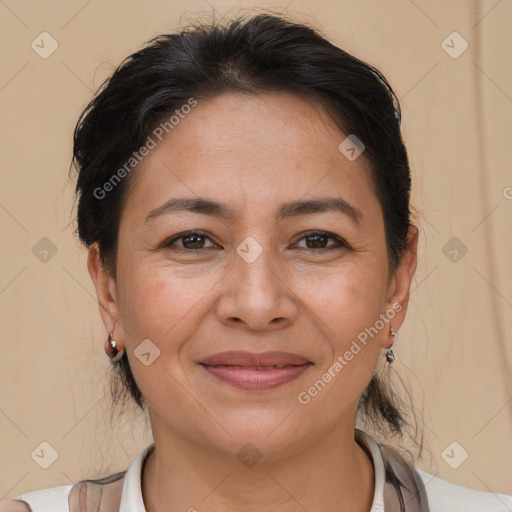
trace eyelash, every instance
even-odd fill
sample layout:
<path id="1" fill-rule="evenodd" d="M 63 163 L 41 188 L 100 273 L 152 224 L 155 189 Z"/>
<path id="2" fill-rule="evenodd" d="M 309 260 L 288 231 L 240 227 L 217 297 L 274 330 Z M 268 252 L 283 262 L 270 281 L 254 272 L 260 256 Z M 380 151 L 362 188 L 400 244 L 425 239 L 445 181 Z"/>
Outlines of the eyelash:
<path id="1" fill-rule="evenodd" d="M 350 245 L 341 238 L 340 237 L 329 232 L 321 231 L 309 231 L 302 234 L 302 236 L 299 240 L 299 242 L 306 238 L 317 235 L 336 240 L 337 245 L 317 249 L 311 248 L 301 248 L 305 251 L 310 252 L 328 251 L 343 248 L 350 249 Z M 181 239 L 195 235 L 198 235 L 208 239 L 213 242 L 207 234 L 199 230 L 194 231 L 188 231 L 175 236 L 163 243 L 162 248 L 171 248 L 175 242 Z M 197 253 L 205 250 L 215 248 L 213 247 L 209 247 L 201 249 L 189 249 L 175 246 L 173 249 L 190 253 Z"/>

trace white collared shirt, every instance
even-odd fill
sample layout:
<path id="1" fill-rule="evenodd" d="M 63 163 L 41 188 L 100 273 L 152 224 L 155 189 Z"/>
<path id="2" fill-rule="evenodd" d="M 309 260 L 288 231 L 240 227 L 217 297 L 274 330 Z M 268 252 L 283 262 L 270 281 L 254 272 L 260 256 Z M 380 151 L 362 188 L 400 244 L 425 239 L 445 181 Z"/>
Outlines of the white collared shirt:
<path id="1" fill-rule="evenodd" d="M 512 512 L 512 496 L 503 494 L 476 490 L 451 483 L 419 469 L 403 466 L 394 459 L 385 445 L 378 444 L 370 435 L 359 429 L 355 429 L 355 439 L 371 456 L 375 473 L 375 487 L 372 505 L 369 512 L 401 512 L 397 491 L 391 480 L 386 478 L 386 468 L 392 468 L 404 486 L 404 512 Z M 20 500 L 28 504 L 32 512 L 86 512 L 100 510 L 104 512 L 146 512 L 142 496 L 141 479 L 143 463 L 146 457 L 155 448 L 153 443 L 140 452 L 127 471 L 100 480 L 82 481 L 75 485 L 71 484 L 33 491 L 17 496 L 12 500 Z M 0 502 L 0 512 L 9 512 L 14 509 L 11 499 Z"/>

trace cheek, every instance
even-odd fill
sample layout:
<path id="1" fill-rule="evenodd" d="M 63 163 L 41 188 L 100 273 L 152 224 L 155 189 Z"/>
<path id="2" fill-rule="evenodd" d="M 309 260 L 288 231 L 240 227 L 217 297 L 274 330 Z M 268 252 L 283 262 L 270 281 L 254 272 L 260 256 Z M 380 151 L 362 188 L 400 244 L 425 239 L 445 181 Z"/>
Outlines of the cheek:
<path id="1" fill-rule="evenodd" d="M 199 321 L 194 307 L 207 290 L 202 291 L 203 285 L 195 288 L 170 277 L 171 271 L 148 267 L 131 268 L 129 276 L 123 281 L 122 308 L 120 312 L 125 328 L 125 344 L 132 372 L 138 387 L 147 400 L 154 406 L 160 403 L 165 403 L 165 397 L 174 396 L 178 401 L 179 387 L 174 384 L 183 379 L 179 362 L 180 349 L 185 341 L 191 336 Z"/>
<path id="2" fill-rule="evenodd" d="M 204 316 L 204 311 L 208 295 L 219 278 L 212 272 L 206 274 L 188 272 L 182 268 L 173 268 L 165 265 L 142 264 L 131 265 L 125 269 L 122 292 L 123 299 L 121 313 L 126 329 L 125 344 L 133 352 L 141 341 L 149 339 L 170 359 L 176 359 L 182 342 L 190 337 Z"/>
<path id="3" fill-rule="evenodd" d="M 320 389 L 324 386 L 331 391 L 321 394 L 317 402 L 318 407 L 334 408 L 337 412 L 340 406 L 348 406 L 356 401 L 367 385 L 372 375 L 380 350 L 380 342 L 386 331 L 386 327 L 375 330 L 373 327 L 380 318 L 385 291 L 385 275 L 381 275 L 378 266 L 353 264 L 330 274 L 328 278 L 305 280 L 300 286 L 307 308 L 313 311 L 312 321 L 323 331 L 327 344 L 325 357 L 319 370 L 321 382 L 316 386 Z"/>
<path id="4" fill-rule="evenodd" d="M 308 309 L 312 310 L 316 316 L 326 328 L 326 335 L 331 339 L 337 350 L 341 349 L 362 331 L 375 323 L 382 311 L 382 307 L 385 296 L 385 275 L 381 275 L 378 267 L 369 265 L 358 265 L 354 263 L 325 274 L 321 276 L 302 276 L 296 280 L 296 292 Z"/>
<path id="5" fill-rule="evenodd" d="M 340 412 L 354 409 L 359 398 L 371 379 L 380 349 L 380 341 L 385 329 L 375 331 L 371 329 L 380 318 L 383 293 L 382 281 L 369 274 L 363 275 L 353 271 L 343 273 L 316 288 L 314 293 L 309 292 L 309 308 L 314 309 L 317 324 L 324 332 L 329 348 L 315 378 L 308 384 L 309 388 L 305 388 L 299 400 L 301 404 L 307 403 L 312 415 L 321 414 L 327 423 L 336 421 Z"/>

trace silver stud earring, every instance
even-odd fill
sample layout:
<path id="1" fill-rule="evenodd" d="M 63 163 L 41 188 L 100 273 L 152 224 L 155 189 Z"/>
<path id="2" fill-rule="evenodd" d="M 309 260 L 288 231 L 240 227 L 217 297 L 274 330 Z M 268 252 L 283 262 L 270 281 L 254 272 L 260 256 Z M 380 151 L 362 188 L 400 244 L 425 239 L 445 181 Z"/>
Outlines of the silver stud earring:
<path id="1" fill-rule="evenodd" d="M 109 333 L 109 334 L 104 346 L 105 352 L 111 360 L 113 364 L 118 361 L 122 358 L 124 351 L 123 345 L 119 343 L 113 339 L 113 332 Z"/>

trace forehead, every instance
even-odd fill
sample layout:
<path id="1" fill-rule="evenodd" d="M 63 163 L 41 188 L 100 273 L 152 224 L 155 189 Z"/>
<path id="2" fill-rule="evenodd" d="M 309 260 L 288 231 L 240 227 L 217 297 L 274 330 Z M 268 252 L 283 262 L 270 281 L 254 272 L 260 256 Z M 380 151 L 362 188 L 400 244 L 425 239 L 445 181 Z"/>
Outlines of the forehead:
<path id="1" fill-rule="evenodd" d="M 135 171 L 137 176 L 131 194 L 135 194 L 144 210 L 148 211 L 171 197 L 208 196 L 232 203 L 236 211 L 237 204 L 247 206 L 254 202 L 262 206 L 270 202 L 280 203 L 308 196 L 342 195 L 362 210 L 369 210 L 368 202 L 376 202 L 372 187 L 370 167 L 363 154 L 354 161 L 348 160 L 338 147 L 347 136 L 331 119 L 318 102 L 285 92 L 274 92 L 256 95 L 227 93 L 203 100 L 198 99 L 197 105 L 182 118 L 143 160 Z"/>

